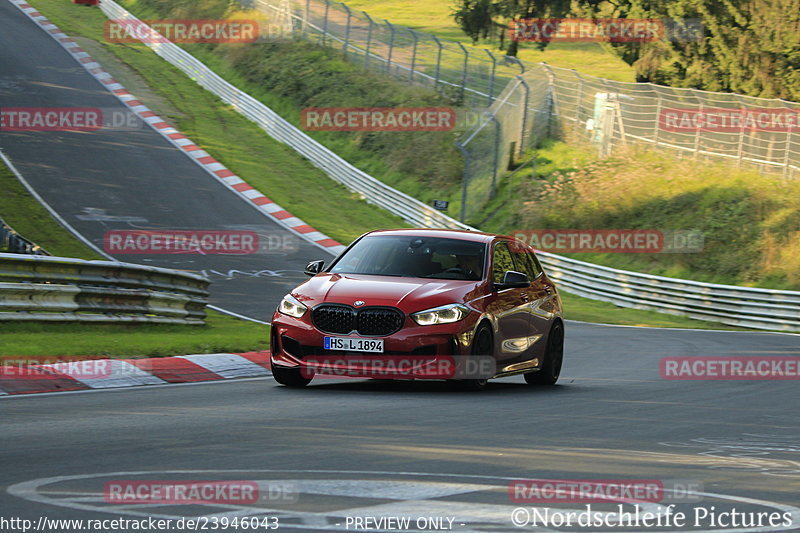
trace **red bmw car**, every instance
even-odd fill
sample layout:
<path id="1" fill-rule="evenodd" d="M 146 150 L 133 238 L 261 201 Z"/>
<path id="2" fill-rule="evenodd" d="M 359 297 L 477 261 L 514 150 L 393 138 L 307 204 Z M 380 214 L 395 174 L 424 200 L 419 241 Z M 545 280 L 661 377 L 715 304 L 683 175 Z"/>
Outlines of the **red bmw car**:
<path id="1" fill-rule="evenodd" d="M 488 379 L 523 374 L 527 384 L 555 385 L 562 367 L 564 334 L 561 299 L 554 284 L 546 275 L 532 249 L 511 237 L 466 231 L 405 229 L 372 231 L 360 237 L 328 265 L 316 260 L 306 267 L 306 274 L 313 276 L 284 297 L 272 318 L 271 365 L 275 381 L 291 387 L 305 387 L 316 375 L 392 379 L 446 379 L 471 389 L 482 389 Z"/>

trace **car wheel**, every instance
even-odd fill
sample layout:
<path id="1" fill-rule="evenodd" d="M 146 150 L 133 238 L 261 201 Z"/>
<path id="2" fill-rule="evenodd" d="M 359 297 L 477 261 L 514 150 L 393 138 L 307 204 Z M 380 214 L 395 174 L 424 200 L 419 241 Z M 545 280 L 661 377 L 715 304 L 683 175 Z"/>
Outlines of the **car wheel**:
<path id="1" fill-rule="evenodd" d="M 478 328 L 475 334 L 472 345 L 471 350 L 472 355 L 484 356 L 493 354 L 493 334 L 489 325 L 485 323 Z M 476 391 L 483 390 L 486 386 L 488 379 L 467 379 L 465 380 L 458 380 L 457 383 L 460 389 L 465 390 Z"/>
<path id="2" fill-rule="evenodd" d="M 539 371 L 525 374 L 524 377 L 527 383 L 533 385 L 541 385 L 550 386 L 555 385 L 559 378 L 563 362 L 564 329 L 562 323 L 558 322 L 552 326 L 549 337 L 544 362 Z"/>
<path id="3" fill-rule="evenodd" d="M 311 382 L 312 378 L 308 378 L 302 375 L 299 369 L 293 368 L 284 368 L 273 365 L 272 368 L 272 373 L 275 380 L 279 383 L 288 387 L 297 388 L 303 388 Z"/>

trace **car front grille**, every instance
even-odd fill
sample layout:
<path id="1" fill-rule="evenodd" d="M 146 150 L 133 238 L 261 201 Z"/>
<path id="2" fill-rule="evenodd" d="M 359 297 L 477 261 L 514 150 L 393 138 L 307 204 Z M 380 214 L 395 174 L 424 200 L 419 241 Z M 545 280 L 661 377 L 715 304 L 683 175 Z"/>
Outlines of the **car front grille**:
<path id="1" fill-rule="evenodd" d="M 402 314 L 396 310 L 384 308 L 365 308 L 357 312 L 357 330 L 359 334 L 366 335 L 390 335 L 396 332 L 402 327 L 404 318 Z"/>
<path id="2" fill-rule="evenodd" d="M 343 334 L 347 334 L 355 329 L 355 314 L 354 309 L 344 306 L 323 305 L 314 309 L 312 316 L 314 325 L 322 331 L 330 333 Z"/>
<path id="3" fill-rule="evenodd" d="M 337 334 L 348 334 L 354 331 L 361 335 L 372 336 L 385 336 L 390 335 L 400 330 L 404 321 L 404 316 L 398 309 L 385 307 L 368 307 L 357 309 L 344 305 L 324 304 L 315 308 L 312 313 L 312 319 L 314 324 L 320 331 Z"/>

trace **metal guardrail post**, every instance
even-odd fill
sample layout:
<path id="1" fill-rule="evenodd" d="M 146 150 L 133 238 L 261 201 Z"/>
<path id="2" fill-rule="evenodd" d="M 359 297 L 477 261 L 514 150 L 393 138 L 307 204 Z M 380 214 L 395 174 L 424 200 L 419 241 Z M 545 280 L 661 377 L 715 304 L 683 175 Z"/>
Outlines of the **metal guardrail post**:
<path id="1" fill-rule="evenodd" d="M 746 120 L 741 121 L 742 124 L 738 141 L 737 148 L 737 167 L 741 169 L 744 155 L 744 140 L 746 133 Z M 742 108 L 740 99 L 737 96 L 737 100 L 740 105 L 740 109 L 744 109 Z"/>
<path id="2" fill-rule="evenodd" d="M 330 4 L 330 0 L 325 0 L 325 8 L 323 25 L 322 32 L 322 46 L 326 45 L 327 41 L 328 31 L 328 27 Z"/>
<path id="3" fill-rule="evenodd" d="M 417 55 L 418 47 L 418 37 L 415 31 L 409 28 L 411 34 L 414 41 L 412 56 L 410 71 L 410 80 L 413 81 L 416 64 Z"/>
<path id="4" fill-rule="evenodd" d="M 550 68 L 546 63 L 542 62 L 541 64 L 545 72 L 548 79 L 548 83 L 547 104 L 548 108 L 547 117 L 547 131 L 546 135 L 549 139 L 553 136 L 552 131 L 553 116 L 555 116 L 557 107 L 556 102 L 555 76 Z"/>
<path id="5" fill-rule="evenodd" d="M 494 157 L 493 172 L 491 196 L 493 198 L 496 192 L 499 165 L 501 130 L 501 125 L 495 114 L 489 112 L 490 119 L 494 122 L 495 126 Z"/>
<path id="6" fill-rule="evenodd" d="M 790 157 L 792 142 L 793 132 L 793 128 L 787 128 L 786 137 L 785 150 L 782 176 L 785 178 L 789 177 L 791 160 Z"/>
<path id="7" fill-rule="evenodd" d="M 575 112 L 575 125 L 576 129 L 580 129 L 581 117 L 581 110 L 583 98 L 584 81 L 581 75 L 575 70 L 571 69 L 573 75 L 577 78 L 578 82 L 578 92 L 576 97 Z"/>
<path id="8" fill-rule="evenodd" d="M 662 125 L 661 120 L 661 116 L 663 108 L 662 96 L 660 91 L 657 89 L 655 90 L 657 99 L 656 106 L 656 118 L 654 121 L 654 144 L 658 145 L 659 141 L 660 132 Z"/>
<path id="9" fill-rule="evenodd" d="M 443 50 L 443 46 L 439 38 L 433 35 L 433 39 L 436 43 L 438 47 L 436 67 L 435 68 L 435 73 L 434 86 L 438 86 L 440 79 L 441 67 L 441 63 Z"/>
<path id="10" fill-rule="evenodd" d="M 362 12 L 366 17 L 369 23 L 366 48 L 365 55 L 365 68 L 368 68 L 370 59 L 371 49 L 373 30 L 374 23 L 372 19 L 366 12 Z"/>
<path id="11" fill-rule="evenodd" d="M 462 183 L 461 206 L 459 221 L 465 224 L 467 200 L 467 189 L 469 177 L 471 157 L 469 153 L 463 145 L 458 142 L 454 142 L 455 146 L 462 154 L 464 161 L 464 168 L 462 176 Z"/>
<path id="12" fill-rule="evenodd" d="M 461 93 L 460 97 L 463 102 L 464 95 L 466 90 L 468 67 L 469 53 L 468 51 L 461 42 L 456 43 L 460 46 L 464 55 L 464 61 L 462 69 Z"/>
<path id="13" fill-rule="evenodd" d="M 345 33 L 345 37 L 343 45 L 343 53 L 346 57 L 348 51 L 350 37 L 351 25 L 351 17 L 352 19 L 351 9 L 345 4 L 341 4 L 347 12 L 347 20 Z"/>
<path id="14" fill-rule="evenodd" d="M 310 4 L 311 0 L 306 0 L 303 15 L 303 21 L 302 26 L 303 30 L 303 34 L 306 39 L 308 38 L 308 33 L 310 13 Z"/>
<path id="15" fill-rule="evenodd" d="M 527 128 L 529 109 L 530 87 L 526 81 L 522 76 L 518 76 L 520 83 L 524 88 L 524 94 L 525 94 L 523 106 L 522 121 L 520 134 L 519 138 L 518 157 L 523 157 L 526 146 L 525 148 L 525 140 Z"/>
<path id="16" fill-rule="evenodd" d="M 694 159 L 698 158 L 700 150 L 700 137 L 702 128 L 697 127 L 694 142 Z M 692 90 L 692 95 L 698 103 L 699 107 L 700 116 L 703 116 L 704 104 L 702 99 L 698 97 L 695 90 Z"/>
<path id="17" fill-rule="evenodd" d="M 393 25 L 389 21 L 384 19 L 385 24 L 387 25 L 390 30 L 390 37 L 389 50 L 387 60 L 387 71 L 391 73 L 391 68 L 393 52 L 395 40 L 395 29 Z"/>
<path id="18" fill-rule="evenodd" d="M 495 75 L 496 77 L 497 60 L 495 56 L 487 49 L 483 49 L 487 54 L 492 62 L 492 66 L 490 80 L 489 89 L 487 97 L 487 106 L 491 106 L 494 99 Z"/>

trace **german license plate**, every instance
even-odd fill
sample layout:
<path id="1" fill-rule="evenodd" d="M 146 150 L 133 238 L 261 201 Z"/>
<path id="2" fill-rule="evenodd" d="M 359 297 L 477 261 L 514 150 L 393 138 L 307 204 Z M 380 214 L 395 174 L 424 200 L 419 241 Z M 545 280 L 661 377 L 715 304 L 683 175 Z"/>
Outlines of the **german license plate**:
<path id="1" fill-rule="evenodd" d="M 383 353 L 384 349 L 384 343 L 383 339 L 371 339 L 344 337 L 324 337 L 324 349 L 329 350 L 354 351 L 357 352 Z"/>

